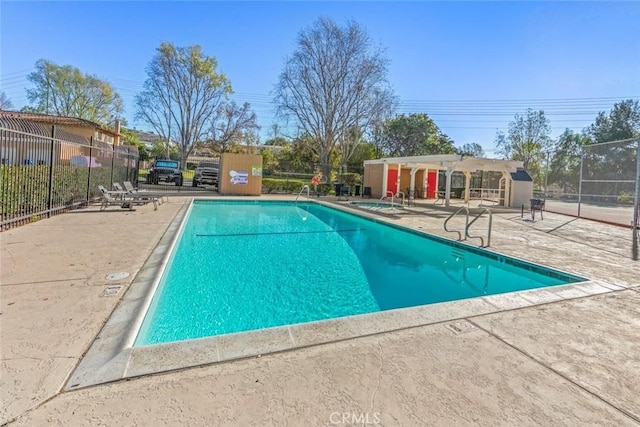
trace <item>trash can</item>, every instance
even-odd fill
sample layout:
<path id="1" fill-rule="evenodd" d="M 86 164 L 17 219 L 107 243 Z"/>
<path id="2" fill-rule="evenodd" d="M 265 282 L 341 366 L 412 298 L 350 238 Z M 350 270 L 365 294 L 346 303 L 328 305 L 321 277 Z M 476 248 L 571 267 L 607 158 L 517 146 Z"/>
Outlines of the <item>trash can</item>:
<path id="1" fill-rule="evenodd" d="M 360 196 L 361 186 L 362 185 L 355 185 L 355 194 L 353 195 L 357 196 Z"/>
<path id="2" fill-rule="evenodd" d="M 334 187 L 335 195 L 338 196 L 340 195 L 341 187 L 342 189 L 342 184 L 340 183 L 334 183 Z"/>
<path id="3" fill-rule="evenodd" d="M 363 197 L 365 197 L 370 198 L 372 194 L 371 189 L 371 187 L 364 187 L 363 190 Z"/>

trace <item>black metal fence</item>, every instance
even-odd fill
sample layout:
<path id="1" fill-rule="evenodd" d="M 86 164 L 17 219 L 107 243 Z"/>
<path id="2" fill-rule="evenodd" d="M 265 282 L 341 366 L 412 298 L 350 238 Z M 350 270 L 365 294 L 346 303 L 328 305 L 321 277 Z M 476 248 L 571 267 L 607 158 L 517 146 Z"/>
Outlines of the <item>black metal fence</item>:
<path id="1" fill-rule="evenodd" d="M 87 204 L 100 195 L 97 185 L 102 185 L 110 189 L 113 183 L 127 180 L 137 184 L 139 152 L 135 146 L 117 146 L 74 134 L 54 126 L 49 126 L 24 120 L 0 118 L 0 230 L 5 230 Z"/>

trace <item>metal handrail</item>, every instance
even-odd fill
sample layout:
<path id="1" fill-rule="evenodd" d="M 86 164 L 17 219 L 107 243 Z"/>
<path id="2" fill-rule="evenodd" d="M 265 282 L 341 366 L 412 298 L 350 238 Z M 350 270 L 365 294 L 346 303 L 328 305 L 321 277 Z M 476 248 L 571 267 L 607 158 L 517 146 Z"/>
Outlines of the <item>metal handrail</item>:
<path id="1" fill-rule="evenodd" d="M 466 230 L 468 229 L 469 221 L 469 211 L 467 207 L 463 206 L 449 216 L 445 221 L 443 226 L 445 231 L 448 232 L 454 232 L 458 233 L 458 240 L 462 240 L 466 240 L 467 236 Z M 466 212 L 466 216 L 465 229 L 464 239 L 463 239 L 463 235 L 460 231 L 456 230 L 449 230 L 447 227 L 447 223 L 455 216 L 460 212 L 464 210 Z"/>
<path id="2" fill-rule="evenodd" d="M 298 194 L 295 200 L 296 204 L 298 200 L 298 199 L 305 189 L 307 190 L 307 199 L 311 198 L 310 197 L 310 189 L 308 185 L 304 185 Z"/>
<path id="3" fill-rule="evenodd" d="M 466 237 L 471 238 L 479 238 L 481 241 L 481 247 L 488 247 L 490 246 L 490 241 L 492 226 L 492 214 L 489 208 L 485 208 L 476 216 L 467 225 L 465 229 L 465 233 Z M 469 233 L 469 229 L 473 223 L 479 219 L 484 213 L 489 213 L 489 220 L 488 231 L 487 242 L 486 246 L 484 244 L 484 238 L 481 236 L 471 236 Z"/>
<path id="4" fill-rule="evenodd" d="M 391 208 L 394 208 L 394 195 L 393 191 L 387 191 L 385 195 L 381 197 L 379 201 L 382 202 L 390 193 L 391 195 Z"/>
<path id="5" fill-rule="evenodd" d="M 405 207 L 404 206 L 405 202 L 405 193 L 401 191 L 398 191 L 396 194 L 396 196 L 399 195 L 403 196 L 401 198 L 402 202 L 401 206 Z"/>

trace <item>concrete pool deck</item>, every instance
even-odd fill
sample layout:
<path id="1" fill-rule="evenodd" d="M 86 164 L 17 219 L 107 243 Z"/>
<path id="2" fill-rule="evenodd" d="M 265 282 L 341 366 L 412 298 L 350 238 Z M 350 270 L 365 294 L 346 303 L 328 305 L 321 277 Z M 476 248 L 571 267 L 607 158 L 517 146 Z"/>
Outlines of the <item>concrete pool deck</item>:
<path id="1" fill-rule="evenodd" d="M 105 384 L 74 391 L 62 391 L 67 380 L 180 210 L 191 199 L 175 197 L 155 211 L 146 205 L 131 213 L 113 208 L 101 213 L 93 207 L 54 217 L 1 233 L 2 250 L 0 262 L 1 300 L 0 329 L 0 424 L 12 420 L 18 425 L 76 425 L 80 424 L 135 425 L 162 424 L 217 425 L 362 425 L 365 420 L 382 425 L 610 424 L 615 425 L 640 425 L 640 410 L 640 263 L 630 260 L 630 230 L 547 213 L 543 221 L 530 222 L 520 219 L 519 213 L 495 214 L 491 250 L 594 279 L 599 283 L 583 291 L 571 289 L 561 300 L 547 295 L 538 305 L 515 309 L 510 297 L 502 300 L 504 311 L 460 318 L 453 327 L 448 321 L 277 353 Z M 388 220 L 443 236 L 442 223 L 448 212 L 433 208 L 418 208 Z M 116 281 L 106 280 L 106 274 L 126 271 L 130 276 Z"/>

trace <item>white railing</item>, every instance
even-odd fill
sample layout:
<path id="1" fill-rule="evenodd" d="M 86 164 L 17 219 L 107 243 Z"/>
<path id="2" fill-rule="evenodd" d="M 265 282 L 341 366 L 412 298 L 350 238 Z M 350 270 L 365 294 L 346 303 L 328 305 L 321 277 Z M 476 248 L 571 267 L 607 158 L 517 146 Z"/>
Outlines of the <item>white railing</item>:
<path id="1" fill-rule="evenodd" d="M 307 194 L 307 199 L 311 198 L 310 197 L 310 189 L 308 185 L 304 185 L 298 194 L 295 200 L 296 204 L 300 196 L 304 191 L 306 188 Z"/>

